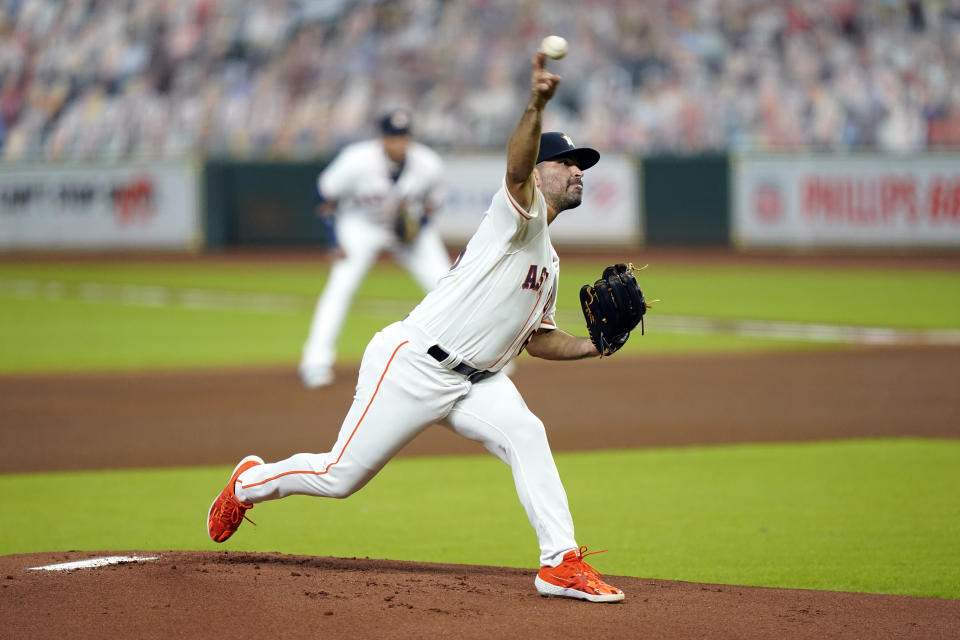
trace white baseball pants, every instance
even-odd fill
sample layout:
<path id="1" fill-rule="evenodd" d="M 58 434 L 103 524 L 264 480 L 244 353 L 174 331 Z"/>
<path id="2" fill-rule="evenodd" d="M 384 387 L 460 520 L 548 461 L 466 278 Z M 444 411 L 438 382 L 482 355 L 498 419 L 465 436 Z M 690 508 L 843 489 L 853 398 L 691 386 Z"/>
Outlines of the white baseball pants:
<path id="1" fill-rule="evenodd" d="M 424 291 L 432 290 L 438 281 L 450 268 L 451 262 L 436 226 L 431 223 L 425 226 L 410 245 L 403 245 L 397 241 L 390 230 L 362 215 L 340 214 L 336 220 L 336 233 L 345 256 L 333 264 L 325 287 L 317 302 L 308 336 L 303 348 L 300 366 L 301 370 L 326 369 L 332 366 L 336 357 L 336 343 L 357 290 L 383 250 L 389 249 L 413 277 Z"/>
<path id="2" fill-rule="evenodd" d="M 355 397 L 332 450 L 321 454 L 300 453 L 277 463 L 254 466 L 239 477 L 235 490 L 239 500 L 255 503 L 295 494 L 344 498 L 362 488 L 404 445 L 434 422 L 444 422 L 458 434 L 479 442 L 511 467 L 517 493 L 539 540 L 541 565 L 558 565 L 566 551 L 577 548 L 566 496 L 549 447 L 543 423 L 530 411 L 510 379 L 500 372 L 473 384 L 462 375 L 444 368 L 426 352 L 429 346 L 398 322 L 377 333 L 368 345 L 361 364 Z"/>

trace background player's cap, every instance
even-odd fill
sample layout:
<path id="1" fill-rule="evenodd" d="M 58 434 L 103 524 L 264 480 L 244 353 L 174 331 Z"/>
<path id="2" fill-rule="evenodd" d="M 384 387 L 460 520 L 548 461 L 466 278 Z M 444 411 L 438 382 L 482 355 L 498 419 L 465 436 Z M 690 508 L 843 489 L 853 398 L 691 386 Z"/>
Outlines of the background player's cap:
<path id="1" fill-rule="evenodd" d="M 380 121 L 381 134 L 391 136 L 410 135 L 412 126 L 412 117 L 409 111 L 405 109 L 393 109 L 385 114 Z"/>
<path id="2" fill-rule="evenodd" d="M 585 170 L 595 165 L 600 160 L 600 153 L 594 149 L 586 147 L 576 147 L 570 138 L 562 132 L 546 132 L 541 134 L 539 152 L 536 162 L 538 163 L 563 157 L 570 157 L 575 159 L 580 169 Z"/>

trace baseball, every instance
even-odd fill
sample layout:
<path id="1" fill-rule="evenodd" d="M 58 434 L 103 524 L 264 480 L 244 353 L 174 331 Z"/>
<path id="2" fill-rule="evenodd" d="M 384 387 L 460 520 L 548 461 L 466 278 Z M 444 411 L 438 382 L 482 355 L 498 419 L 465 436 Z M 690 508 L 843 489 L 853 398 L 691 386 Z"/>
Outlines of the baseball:
<path id="1" fill-rule="evenodd" d="M 552 59 L 561 59 L 568 53 L 568 44 L 565 38 L 555 35 L 549 35 L 542 40 L 540 50 Z"/>

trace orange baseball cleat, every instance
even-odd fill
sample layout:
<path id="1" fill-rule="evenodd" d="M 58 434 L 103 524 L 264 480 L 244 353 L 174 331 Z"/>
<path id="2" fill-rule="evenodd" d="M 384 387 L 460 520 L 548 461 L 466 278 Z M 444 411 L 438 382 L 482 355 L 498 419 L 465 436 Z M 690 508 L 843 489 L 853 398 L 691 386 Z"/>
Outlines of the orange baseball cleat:
<path id="1" fill-rule="evenodd" d="M 214 541 L 220 543 L 225 542 L 237 529 L 244 518 L 254 524 L 245 514 L 247 510 L 252 508 L 254 504 L 244 504 L 239 501 L 234 492 L 234 487 L 239 475 L 250 468 L 265 463 L 259 456 L 251 455 L 241 460 L 235 468 L 227 485 L 210 506 L 207 518 L 207 528 L 210 538 Z"/>
<path id="2" fill-rule="evenodd" d="M 536 588 L 541 595 L 549 597 L 566 597 L 585 600 L 592 602 L 621 602 L 625 597 L 623 591 L 604 582 L 601 574 L 583 560 L 586 555 L 591 555 L 585 546 L 565 553 L 561 564 L 555 567 L 541 567 L 535 580 Z"/>

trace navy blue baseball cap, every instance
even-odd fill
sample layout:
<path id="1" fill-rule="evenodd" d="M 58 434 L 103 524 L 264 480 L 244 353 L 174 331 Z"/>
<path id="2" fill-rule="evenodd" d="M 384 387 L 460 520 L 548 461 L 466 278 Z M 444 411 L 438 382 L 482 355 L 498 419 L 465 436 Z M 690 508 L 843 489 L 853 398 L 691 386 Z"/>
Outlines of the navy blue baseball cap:
<path id="1" fill-rule="evenodd" d="M 585 170 L 597 164 L 600 158 L 599 152 L 594 149 L 586 147 L 576 147 L 569 136 L 561 132 L 546 132 L 541 134 L 539 152 L 536 163 L 566 157 L 574 159 L 580 169 Z"/>
<path id="2" fill-rule="evenodd" d="M 405 109 L 394 109 L 383 115 L 380 121 L 380 130 L 383 135 L 392 136 L 410 135 L 412 127 L 412 115 Z"/>

